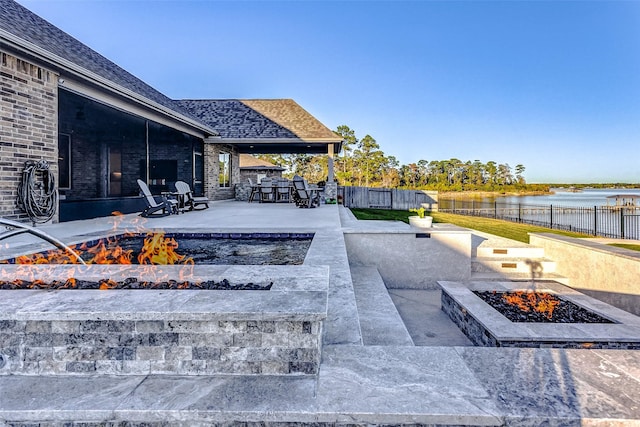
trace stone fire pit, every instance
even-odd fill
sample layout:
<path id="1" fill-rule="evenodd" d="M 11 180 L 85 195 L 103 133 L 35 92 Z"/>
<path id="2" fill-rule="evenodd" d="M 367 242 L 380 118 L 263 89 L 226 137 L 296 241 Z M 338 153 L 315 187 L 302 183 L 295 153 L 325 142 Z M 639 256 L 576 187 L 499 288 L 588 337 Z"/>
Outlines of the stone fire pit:
<path id="1" fill-rule="evenodd" d="M 595 299 L 555 282 L 538 282 L 533 285 L 529 282 L 479 282 L 463 283 L 442 281 L 438 282 L 442 289 L 442 308 L 475 345 L 491 347 L 538 347 L 573 348 L 640 349 L 640 318 L 636 316 Z M 609 323 L 593 323 L 513 322 L 480 298 L 474 292 L 495 292 L 535 291 L 553 294 L 611 322 Z"/>
<path id="2" fill-rule="evenodd" d="M 186 272 L 189 281 L 224 280 L 230 283 L 274 283 L 269 290 L 0 290 L 0 375 L 85 375 L 102 374 L 125 375 L 157 374 L 190 375 L 206 374 L 297 375 L 318 374 L 322 329 L 327 310 L 328 267 L 306 266 L 191 266 Z M 112 266 L 103 265 L 79 266 L 60 265 L 30 266 L 2 265 L 0 269 L 0 280 L 24 279 L 63 280 L 70 277 L 96 282 L 107 277 L 116 281 L 137 276 L 149 281 L 184 280 L 185 272 L 182 266 Z"/>

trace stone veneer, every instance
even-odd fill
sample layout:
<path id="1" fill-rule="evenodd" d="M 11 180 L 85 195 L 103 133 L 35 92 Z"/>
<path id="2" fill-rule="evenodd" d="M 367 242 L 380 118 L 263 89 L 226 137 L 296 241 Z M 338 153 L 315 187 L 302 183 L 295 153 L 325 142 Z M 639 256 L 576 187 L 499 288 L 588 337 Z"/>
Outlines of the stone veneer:
<path id="1" fill-rule="evenodd" d="M 17 207 L 17 190 L 22 178 L 22 172 L 26 161 L 46 160 L 56 177 L 58 168 L 57 159 L 57 122 L 58 76 L 53 72 L 2 51 L 0 51 L 0 147 L 2 154 L 0 161 L 0 180 L 3 184 L 0 188 L 0 217 L 16 220 L 28 219 L 26 214 Z M 57 215 L 52 219 L 57 222 Z"/>
<path id="2" fill-rule="evenodd" d="M 253 375 L 294 375 L 317 374 L 319 369 L 323 326 L 327 308 L 328 271 L 327 267 L 286 266 L 191 266 L 188 272 L 190 281 L 225 278 L 232 283 L 274 283 L 270 291 L 166 290 L 0 290 L 0 375 L 83 375 L 100 374 L 123 375 L 165 374 L 170 375 L 230 374 Z M 25 267 L 13 265 L 0 268 L 0 280 L 26 279 L 30 276 L 49 281 L 71 276 L 87 280 L 108 277 L 116 281 L 128 277 L 143 277 L 150 281 L 160 280 L 153 277 L 177 280 L 185 271 L 176 266 L 156 266 L 151 273 L 143 266 L 88 266 L 83 268 L 68 266 Z"/>
<path id="3" fill-rule="evenodd" d="M 224 316 L 212 314 L 210 319 L 196 320 L 173 319 L 170 313 L 162 320 L 99 320 L 94 318 L 83 320 L 0 320 L 0 374 L 56 375 L 111 374 L 167 374 L 190 375 L 213 374 L 317 374 L 320 356 L 319 343 L 321 321 L 225 320 Z"/>

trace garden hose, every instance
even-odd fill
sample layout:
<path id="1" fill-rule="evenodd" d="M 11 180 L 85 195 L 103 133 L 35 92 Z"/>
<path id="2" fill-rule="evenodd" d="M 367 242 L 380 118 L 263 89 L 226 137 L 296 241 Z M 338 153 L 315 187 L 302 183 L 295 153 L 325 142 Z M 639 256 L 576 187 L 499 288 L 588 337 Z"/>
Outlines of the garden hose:
<path id="1" fill-rule="evenodd" d="M 18 198 L 17 203 L 20 208 L 27 213 L 33 224 L 47 222 L 55 215 L 57 208 L 57 192 L 55 182 L 55 176 L 51 171 L 48 162 L 44 160 L 38 161 L 26 161 L 22 176 L 22 181 L 18 189 Z"/>

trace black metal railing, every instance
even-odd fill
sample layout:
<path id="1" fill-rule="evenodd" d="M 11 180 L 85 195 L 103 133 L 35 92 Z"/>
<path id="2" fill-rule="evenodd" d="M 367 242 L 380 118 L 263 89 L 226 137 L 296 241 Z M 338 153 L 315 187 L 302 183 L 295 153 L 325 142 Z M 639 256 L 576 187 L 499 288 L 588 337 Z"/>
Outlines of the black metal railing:
<path id="1" fill-rule="evenodd" d="M 640 207 L 599 206 L 587 207 L 577 207 L 504 203 L 497 201 L 485 201 L 450 199 L 439 199 L 439 211 L 471 216 L 476 216 L 492 218 L 562 230 L 586 234 L 594 236 L 627 239 L 640 239 Z"/>

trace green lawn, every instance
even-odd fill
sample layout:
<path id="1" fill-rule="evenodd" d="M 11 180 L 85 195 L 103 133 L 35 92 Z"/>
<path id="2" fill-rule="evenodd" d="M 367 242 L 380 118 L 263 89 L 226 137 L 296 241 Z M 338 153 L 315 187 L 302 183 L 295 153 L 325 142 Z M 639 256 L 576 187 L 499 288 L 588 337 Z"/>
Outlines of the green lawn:
<path id="1" fill-rule="evenodd" d="M 469 228 L 518 241 L 529 243 L 529 238 L 528 233 L 533 232 L 549 232 L 562 235 L 583 238 L 592 236 L 576 233 L 566 232 L 542 227 L 488 218 L 466 216 L 460 215 L 436 212 L 429 213 L 433 218 L 434 223 L 451 223 L 462 227 Z M 356 217 L 361 220 L 393 220 L 402 221 L 408 224 L 408 217 L 416 214 L 406 211 L 376 209 L 359 209 L 353 208 L 351 210 Z"/>
<path id="2" fill-rule="evenodd" d="M 631 244 L 616 243 L 612 244 L 608 244 L 611 246 L 618 247 L 622 248 L 636 251 L 640 251 L 640 245 L 635 244 Z"/>

